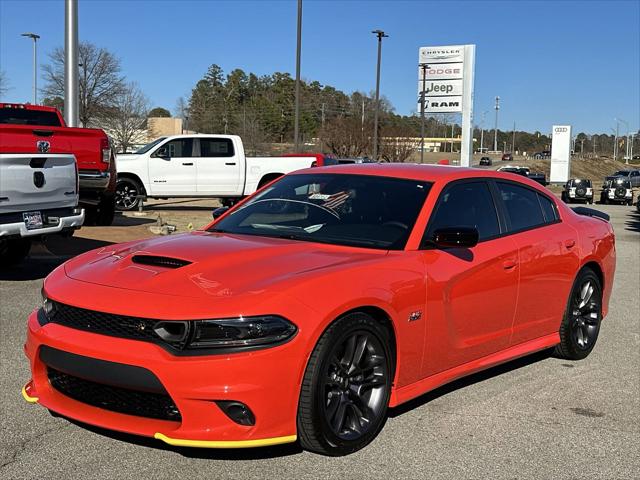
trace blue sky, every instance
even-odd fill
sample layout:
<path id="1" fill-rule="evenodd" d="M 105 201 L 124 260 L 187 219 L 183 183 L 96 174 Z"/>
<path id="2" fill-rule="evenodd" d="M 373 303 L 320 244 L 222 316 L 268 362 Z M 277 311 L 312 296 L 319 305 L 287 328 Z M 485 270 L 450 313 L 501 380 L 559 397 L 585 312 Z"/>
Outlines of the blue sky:
<path id="1" fill-rule="evenodd" d="M 479 122 L 483 111 L 489 111 L 484 125 L 493 126 L 493 97 L 501 96 L 500 128 L 510 129 L 515 120 L 518 129 L 548 131 L 553 123 L 570 123 L 576 131 L 607 132 L 614 124 L 614 116 L 628 121 L 634 131 L 640 127 L 640 1 L 480 1 L 470 2 L 376 1 L 304 1 L 302 76 L 347 91 L 372 91 L 375 86 L 376 42 L 371 30 L 381 28 L 391 36 L 383 44 L 381 92 L 392 101 L 398 113 L 409 114 L 415 107 L 418 50 L 419 46 L 476 43 L 475 119 Z M 128 80 L 137 81 L 155 105 L 173 110 L 178 97 L 187 95 L 212 62 L 221 65 L 227 73 L 236 67 L 259 74 L 295 70 L 296 1 L 277 1 L 79 0 L 80 39 L 109 49 L 119 57 Z M 4 100 L 29 101 L 31 97 L 31 42 L 19 34 L 30 30 L 43 36 L 39 44 L 40 63 L 47 60 L 46 54 L 64 42 L 64 0 L 0 0 L 0 67 L 12 87 Z"/>

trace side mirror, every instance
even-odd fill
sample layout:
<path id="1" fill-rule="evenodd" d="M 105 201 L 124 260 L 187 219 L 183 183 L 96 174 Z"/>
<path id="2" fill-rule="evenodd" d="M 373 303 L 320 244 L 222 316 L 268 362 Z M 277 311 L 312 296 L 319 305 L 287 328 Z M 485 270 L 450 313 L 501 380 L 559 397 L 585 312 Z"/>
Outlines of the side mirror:
<path id="1" fill-rule="evenodd" d="M 470 248 L 478 244 L 479 234 L 476 228 L 464 227 L 446 227 L 444 228 L 436 229 L 430 241 L 438 248 Z"/>
<path id="2" fill-rule="evenodd" d="M 230 207 L 218 207 L 212 211 L 212 215 L 213 219 L 219 218 L 221 216 L 228 211 Z"/>
<path id="3" fill-rule="evenodd" d="M 170 158 L 170 156 L 167 147 L 163 147 L 165 146 L 158 148 L 154 154 L 155 157 L 166 158 Z"/>

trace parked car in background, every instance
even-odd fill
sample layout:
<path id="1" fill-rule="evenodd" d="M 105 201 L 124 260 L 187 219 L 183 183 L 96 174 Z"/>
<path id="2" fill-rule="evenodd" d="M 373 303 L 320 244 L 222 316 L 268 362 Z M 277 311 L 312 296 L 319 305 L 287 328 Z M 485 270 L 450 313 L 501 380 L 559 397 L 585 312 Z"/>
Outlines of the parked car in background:
<path id="1" fill-rule="evenodd" d="M 632 205 L 634 196 L 631 184 L 629 180 L 623 177 L 617 177 L 614 176 L 606 178 L 601 191 L 600 198 L 600 203 L 605 204 L 614 203 Z"/>
<path id="2" fill-rule="evenodd" d="M 504 153 L 501 158 L 502 161 L 513 161 L 513 155 L 510 153 Z"/>
<path id="3" fill-rule="evenodd" d="M 23 260 L 29 253 L 32 241 L 54 233 L 70 234 L 82 225 L 84 218 L 84 211 L 78 207 L 78 177 L 76 160 L 72 154 L 34 153 L 22 153 L 10 152 L 22 142 L 16 136 L 31 135 L 19 130 L 4 133 L 0 136 L 0 267 L 16 264 Z"/>
<path id="4" fill-rule="evenodd" d="M 616 177 L 623 178 L 629 180 L 633 188 L 640 187 L 640 170 L 620 170 L 614 173 L 611 177 Z"/>
<path id="5" fill-rule="evenodd" d="M 56 108 L 37 105 L 10 103 L 0 103 L 0 133 L 3 151 L 8 152 L 33 153 L 41 153 L 74 155 L 77 162 L 79 177 L 79 202 L 86 212 L 85 224 L 111 225 L 115 210 L 115 190 L 116 180 L 114 156 L 108 137 L 103 130 L 97 129 L 67 127 L 61 114 Z"/>
<path id="6" fill-rule="evenodd" d="M 355 158 L 341 158 L 337 159 L 338 164 L 351 164 L 370 163 L 376 163 L 375 160 L 371 159 L 367 157 L 359 157 Z"/>
<path id="7" fill-rule="evenodd" d="M 116 191 L 116 205 L 119 210 L 131 210 L 137 207 L 141 197 L 161 198 L 174 197 L 197 197 L 220 198 L 223 204 L 229 206 L 282 175 L 303 168 L 311 167 L 317 161 L 316 156 L 246 157 L 242 140 L 237 135 L 217 135 L 196 134 L 192 135 L 177 135 L 158 138 L 133 154 L 118 155 L 116 160 L 118 172 Z"/>
<path id="8" fill-rule="evenodd" d="M 546 159 L 551 158 L 551 151 L 549 150 L 543 150 L 545 151 L 538 152 L 534 154 L 533 153 L 533 158 L 536 159 Z"/>
<path id="9" fill-rule="evenodd" d="M 266 446 L 298 441 L 306 450 L 333 456 L 350 454 L 368 445 L 382 430 L 389 407 L 396 407 L 458 378 L 551 347 L 561 359 L 581 360 L 592 352 L 609 305 L 616 265 L 614 232 L 608 221 L 576 213 L 543 188 L 526 178 L 492 171 L 409 164 L 362 164 L 305 169 L 283 177 L 199 231 L 102 248 L 79 255 L 52 272 L 44 282 L 42 307 L 30 313 L 24 350 L 32 373 L 22 391 L 23 397 L 71 420 L 151 438 L 176 446 L 222 448 Z"/>
<path id="10" fill-rule="evenodd" d="M 507 165 L 507 166 L 500 167 L 497 171 L 512 173 L 530 178 L 531 179 L 544 186 L 548 184 L 545 173 L 539 172 L 531 172 L 528 167 L 515 166 Z"/>
<path id="11" fill-rule="evenodd" d="M 492 165 L 492 161 L 490 157 L 485 156 L 481 158 L 479 164 L 481 166 L 490 166 Z"/>
<path id="12" fill-rule="evenodd" d="M 564 186 L 561 196 L 562 200 L 566 203 L 581 202 L 592 204 L 593 202 L 593 189 L 591 179 L 570 179 Z"/>
<path id="13" fill-rule="evenodd" d="M 313 157 L 315 160 L 311 166 L 316 167 L 334 165 L 338 164 L 338 160 L 335 158 L 324 154 L 318 153 L 302 153 L 300 154 L 292 153 L 282 155 L 285 157 Z"/>

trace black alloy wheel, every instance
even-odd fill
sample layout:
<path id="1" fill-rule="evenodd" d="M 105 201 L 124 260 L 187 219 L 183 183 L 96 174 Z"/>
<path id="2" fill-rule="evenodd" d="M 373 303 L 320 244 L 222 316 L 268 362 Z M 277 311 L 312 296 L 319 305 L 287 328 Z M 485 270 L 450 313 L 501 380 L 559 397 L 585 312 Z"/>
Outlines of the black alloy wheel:
<path id="1" fill-rule="evenodd" d="M 355 452 L 372 441 L 384 425 L 390 395 L 393 372 L 393 361 L 390 346 L 390 335 L 386 328 L 366 313 L 356 312 L 339 319 L 327 329 L 318 342 L 309 360 L 302 386 L 298 412 L 298 431 L 300 443 L 305 449 L 326 455 L 338 456 Z"/>
<path id="2" fill-rule="evenodd" d="M 588 267 L 579 272 L 573 287 L 566 312 L 560 330 L 561 343 L 556 348 L 556 353 L 564 358 L 577 360 L 585 358 L 593 349 L 598 337 L 602 315 L 602 287 L 596 274 Z"/>
<path id="3" fill-rule="evenodd" d="M 116 196 L 115 203 L 117 209 L 123 211 L 129 211 L 135 209 L 139 202 L 139 196 L 141 193 L 141 188 L 138 182 L 130 178 L 121 178 L 117 180 L 115 196 Z"/>

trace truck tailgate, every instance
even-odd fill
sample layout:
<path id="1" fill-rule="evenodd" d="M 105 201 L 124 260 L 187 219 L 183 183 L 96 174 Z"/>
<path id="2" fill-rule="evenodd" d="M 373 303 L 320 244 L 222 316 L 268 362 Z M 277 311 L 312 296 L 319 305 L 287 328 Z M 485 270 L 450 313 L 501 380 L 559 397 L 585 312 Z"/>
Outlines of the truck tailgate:
<path id="1" fill-rule="evenodd" d="M 0 214 L 36 210 L 76 207 L 78 203 L 77 178 L 77 170 L 75 156 L 68 154 L 0 154 Z"/>

